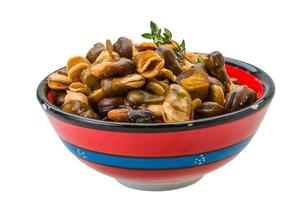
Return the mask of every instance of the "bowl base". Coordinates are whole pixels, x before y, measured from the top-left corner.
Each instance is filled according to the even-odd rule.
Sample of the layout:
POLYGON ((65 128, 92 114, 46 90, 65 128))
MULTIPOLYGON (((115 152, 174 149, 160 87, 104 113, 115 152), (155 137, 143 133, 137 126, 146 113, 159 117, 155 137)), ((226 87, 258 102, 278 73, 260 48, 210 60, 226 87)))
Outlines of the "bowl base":
POLYGON ((193 184, 200 180, 203 176, 193 179, 175 182, 157 183, 153 183, 137 182, 124 180, 120 179, 116 179, 119 183, 129 188, 140 190, 153 191, 161 191, 172 190, 182 188, 193 184))

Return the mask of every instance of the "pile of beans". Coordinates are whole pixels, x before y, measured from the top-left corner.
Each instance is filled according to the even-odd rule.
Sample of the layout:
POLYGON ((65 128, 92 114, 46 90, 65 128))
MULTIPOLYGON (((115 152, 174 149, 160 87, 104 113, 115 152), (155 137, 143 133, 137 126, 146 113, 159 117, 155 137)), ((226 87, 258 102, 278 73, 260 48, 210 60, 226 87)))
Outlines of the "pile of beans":
POLYGON ((256 99, 256 92, 244 85, 240 85, 236 79, 230 79, 226 71, 224 58, 221 53, 216 51, 206 55, 193 53, 186 51, 184 57, 179 57, 175 54, 173 46, 167 44, 158 46, 154 43, 150 42, 135 44, 128 38, 120 37, 113 45, 108 39, 105 45, 98 42, 90 49, 85 57, 76 56, 69 59, 65 68, 49 75, 48 80, 49 93, 54 99, 54 104, 66 112, 89 118, 121 122, 144 123, 178 122, 210 117, 220 115, 238 110, 252 104, 256 99))

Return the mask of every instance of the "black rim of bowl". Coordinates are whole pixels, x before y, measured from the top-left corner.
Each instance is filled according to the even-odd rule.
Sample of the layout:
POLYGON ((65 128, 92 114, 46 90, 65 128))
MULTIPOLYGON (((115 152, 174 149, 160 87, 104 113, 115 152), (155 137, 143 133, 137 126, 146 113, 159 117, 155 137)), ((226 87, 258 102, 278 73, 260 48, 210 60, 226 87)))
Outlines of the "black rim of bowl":
POLYGON ((272 99, 274 95, 275 91, 275 86, 273 81, 269 75, 262 70, 250 64, 234 59, 225 57, 226 64, 239 68, 248 72, 255 76, 261 82, 264 87, 264 93, 253 105, 249 106, 237 111, 213 117, 201 119, 190 121, 171 123, 136 123, 114 122, 92 119, 86 118, 76 115, 65 112, 58 107, 49 102, 45 93, 46 93, 47 77, 40 83, 37 89, 37 97, 39 102, 44 110, 49 113, 55 117, 68 123, 88 128, 118 132, 145 133, 153 133, 170 132, 179 131, 190 130, 213 126, 226 123, 231 121, 238 120, 258 111, 268 104, 272 99))

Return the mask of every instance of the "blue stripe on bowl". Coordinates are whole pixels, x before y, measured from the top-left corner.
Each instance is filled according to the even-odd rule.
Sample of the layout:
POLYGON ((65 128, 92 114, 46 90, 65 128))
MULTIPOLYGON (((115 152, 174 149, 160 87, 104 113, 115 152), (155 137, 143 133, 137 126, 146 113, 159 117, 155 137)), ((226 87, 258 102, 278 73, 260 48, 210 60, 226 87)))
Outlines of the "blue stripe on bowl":
POLYGON ((103 153, 95 152, 91 151, 81 148, 62 140, 66 147, 75 155, 83 159, 91 162, 109 166, 131 169, 145 169, 149 170, 166 169, 173 169, 193 167, 207 164, 222 160, 238 153, 248 145, 253 136, 253 135, 238 143, 228 147, 206 153, 202 153, 191 155, 186 156, 166 157, 149 158, 145 157, 130 157, 115 155, 110 155, 103 153))

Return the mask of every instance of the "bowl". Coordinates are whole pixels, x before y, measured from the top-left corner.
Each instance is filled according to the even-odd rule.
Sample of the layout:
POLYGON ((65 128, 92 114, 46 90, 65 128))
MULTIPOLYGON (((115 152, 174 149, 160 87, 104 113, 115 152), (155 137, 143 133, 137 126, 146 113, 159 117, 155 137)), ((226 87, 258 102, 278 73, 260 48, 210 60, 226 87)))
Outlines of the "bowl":
POLYGON ((51 96, 47 96, 47 77, 40 83, 37 89, 37 98, 60 139, 70 152, 88 166, 102 173, 115 178, 119 182, 127 187, 144 190, 170 190, 187 186, 196 182, 206 174, 226 164, 238 155, 250 142, 261 123, 267 111, 275 91, 275 86, 270 76, 260 69, 250 64, 230 58, 225 58, 227 71, 230 77, 237 78, 241 84, 244 84, 256 91, 258 100, 252 105, 234 112, 214 117, 185 122, 171 123, 140 124, 111 122, 85 118, 65 112, 51 103, 51 96))

